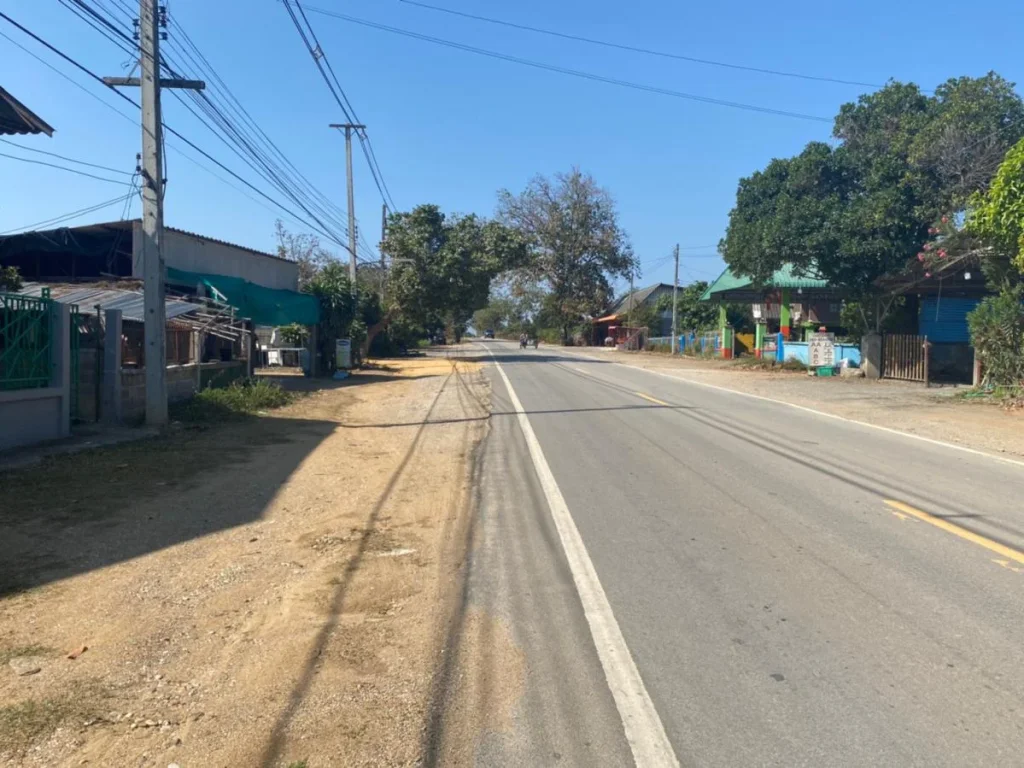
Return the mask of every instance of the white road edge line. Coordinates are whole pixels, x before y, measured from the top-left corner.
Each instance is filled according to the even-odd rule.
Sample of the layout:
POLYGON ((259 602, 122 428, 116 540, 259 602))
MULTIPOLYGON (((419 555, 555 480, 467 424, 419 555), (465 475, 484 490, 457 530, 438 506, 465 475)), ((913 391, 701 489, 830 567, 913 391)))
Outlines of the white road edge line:
POLYGON ((712 389, 736 395, 781 405, 824 417, 886 432, 892 434, 963 452, 1024 468, 1024 461, 1000 456, 995 454, 900 430, 850 418, 777 399, 745 392, 718 385, 697 381, 672 374, 619 362, 602 360, 600 358, 574 352, 569 355, 605 363, 610 362, 615 365, 638 371, 643 371, 679 382, 712 389))
POLYGON ((652 702, 620 629, 586 548, 522 405, 509 379, 492 351, 487 349, 508 391, 567 559, 605 676, 624 727, 625 735, 638 768, 678 768, 679 762, 669 741, 663 724, 652 702))

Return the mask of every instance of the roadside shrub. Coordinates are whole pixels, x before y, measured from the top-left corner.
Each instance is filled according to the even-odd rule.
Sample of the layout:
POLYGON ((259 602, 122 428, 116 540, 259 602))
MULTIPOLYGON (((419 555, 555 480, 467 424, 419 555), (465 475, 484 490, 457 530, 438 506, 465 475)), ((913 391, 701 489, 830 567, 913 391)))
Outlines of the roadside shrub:
POLYGON ((294 395, 281 388, 277 383, 255 378, 233 383, 225 388, 203 390, 187 401, 172 407, 172 416, 175 420, 188 422, 209 421, 237 418, 264 410, 281 407, 294 401, 294 395))
POLYGON ((1024 286, 1016 285, 1004 288, 997 296, 985 298, 973 312, 969 313, 968 320, 972 341, 982 365, 982 383, 987 387, 1017 387, 1024 381, 1024 286))

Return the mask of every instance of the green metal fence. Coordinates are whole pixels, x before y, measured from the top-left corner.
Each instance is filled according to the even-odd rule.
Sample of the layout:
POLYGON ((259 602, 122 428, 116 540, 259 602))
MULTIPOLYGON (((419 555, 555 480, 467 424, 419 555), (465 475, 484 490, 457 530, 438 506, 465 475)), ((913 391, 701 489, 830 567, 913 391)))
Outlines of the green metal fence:
POLYGON ((58 315, 56 303, 50 299, 48 291, 40 298, 32 298, 14 294, 0 293, 0 390, 10 390, 46 387, 50 385, 53 367, 52 341, 54 337, 54 324, 58 315))

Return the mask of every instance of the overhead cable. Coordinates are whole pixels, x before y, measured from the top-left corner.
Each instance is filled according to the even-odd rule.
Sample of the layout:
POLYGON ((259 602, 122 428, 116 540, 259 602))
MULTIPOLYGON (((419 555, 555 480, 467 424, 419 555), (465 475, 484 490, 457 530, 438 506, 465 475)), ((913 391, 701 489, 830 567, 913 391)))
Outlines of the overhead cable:
POLYGON ((443 13, 492 24, 579 42, 664 58, 679 60, 713 66, 783 77, 872 88, 880 88, 885 86, 872 83, 764 68, 706 59, 648 48, 617 43, 508 21, 464 12, 413 0, 398 0, 405 4, 443 13))
MULTIPOLYGON (((165 123, 165 129, 208 160, 253 191, 304 224, 333 242, 337 242, 335 237, 322 231, 289 208, 263 191, 228 167, 183 135, 165 123)), ((136 108, 142 109, 138 103, 112 86, 106 84, 101 77, 61 50, 22 25, 0 10, 0 18, 6 21, 105 87, 136 108)))
POLYGON ((653 86, 544 63, 505 54, 370 21, 328 10, 310 7, 311 11, 359 25, 471 53, 541 70, 549 71, 597 82, 693 101, 744 110, 824 123, 833 123, 832 119, 785 110, 731 101, 682 92, 671 89, 653 86))

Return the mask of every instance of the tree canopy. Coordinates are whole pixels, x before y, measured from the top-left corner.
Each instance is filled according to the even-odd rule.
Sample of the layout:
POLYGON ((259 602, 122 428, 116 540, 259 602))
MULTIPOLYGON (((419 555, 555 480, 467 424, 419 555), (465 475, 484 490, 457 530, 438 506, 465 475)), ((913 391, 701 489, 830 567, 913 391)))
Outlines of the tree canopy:
MULTIPOLYGON (((700 331, 715 327, 718 319, 718 312, 716 307, 708 302, 701 302, 700 298, 710 285, 705 281, 696 281, 688 285, 680 287, 677 293, 676 309, 677 313, 677 327, 681 333, 691 331, 700 331)), ((656 306, 659 311, 672 310, 672 296, 666 295, 659 298, 656 306)))
POLYGON ((474 312, 487 305, 491 282, 498 274, 522 265, 527 253, 525 242, 516 231, 495 221, 486 221, 474 216, 445 215, 436 205, 422 205, 409 212, 390 216, 382 250, 392 260, 387 292, 390 311, 425 327, 447 325, 459 336, 474 312))
POLYGON ((1024 273, 1024 138, 1007 153, 986 193, 977 195, 973 198, 966 229, 993 250, 995 259, 1013 264, 1019 273, 1024 273))
MULTIPOLYGON (((993 171, 1009 147, 1024 135, 1024 104, 1008 82, 992 72, 984 77, 951 79, 927 96, 915 85, 894 82, 841 108, 833 126, 837 146, 811 142, 797 157, 773 160, 764 170, 740 181, 736 201, 720 251, 731 268, 761 283, 788 262, 800 273, 822 278, 869 307, 880 294, 878 279, 906 272, 931 235, 938 218, 963 210, 972 194, 986 190, 993 171)), ((884 312, 874 316, 878 325, 884 312)))
POLYGON ((574 167, 570 172, 557 174, 553 179, 536 176, 518 196, 506 190, 499 192, 499 220, 519 233, 530 249, 530 256, 522 266, 531 278, 546 285, 550 293, 547 308, 561 328, 563 341, 568 341, 574 328, 608 304, 612 294, 611 281, 617 277, 626 277, 637 267, 627 235, 619 225, 615 204, 609 193, 598 185, 591 176, 574 167))

